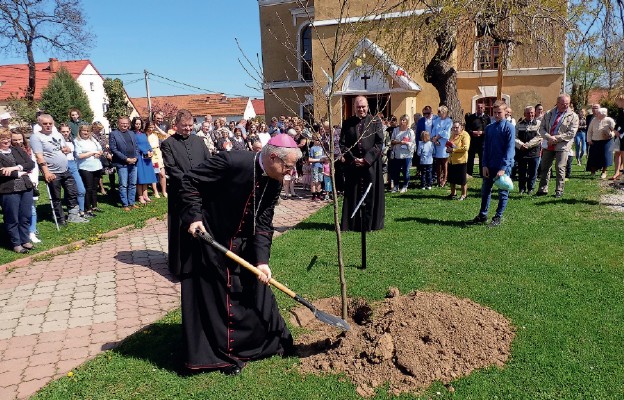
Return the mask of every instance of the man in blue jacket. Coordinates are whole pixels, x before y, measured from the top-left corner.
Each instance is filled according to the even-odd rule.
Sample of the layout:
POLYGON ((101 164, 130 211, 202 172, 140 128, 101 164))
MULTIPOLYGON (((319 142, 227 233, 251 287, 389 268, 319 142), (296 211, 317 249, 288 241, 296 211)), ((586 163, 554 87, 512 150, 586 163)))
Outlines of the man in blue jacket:
MULTIPOLYGON (((505 119, 505 113, 508 105, 501 101, 497 101, 494 105, 494 121, 485 128, 485 136, 483 146, 483 156, 481 162, 483 181, 481 191, 482 198, 480 212, 471 222, 474 224, 479 224, 486 223, 488 218, 488 212, 494 180, 506 174, 509 176, 514 162, 515 148, 515 130, 513 125, 505 119)), ((495 215, 488 226, 493 227, 500 225, 502 216, 508 201, 509 191, 505 190, 499 189, 499 200, 495 215)))
POLYGON ((120 198, 122 205, 124 211, 130 211, 131 208, 139 208, 135 203, 136 192, 137 172, 136 166, 138 150, 134 134, 129 131, 130 123, 128 116, 121 116, 118 120, 118 129, 111 132, 109 139, 109 146, 113 156, 112 163, 116 167, 119 178, 119 186, 120 198))

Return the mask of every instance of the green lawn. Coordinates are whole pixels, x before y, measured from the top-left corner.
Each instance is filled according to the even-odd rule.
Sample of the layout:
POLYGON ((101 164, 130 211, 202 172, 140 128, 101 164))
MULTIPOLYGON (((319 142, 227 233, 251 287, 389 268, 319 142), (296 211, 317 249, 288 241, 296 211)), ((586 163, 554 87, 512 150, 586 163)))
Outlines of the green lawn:
MULTIPOLYGON (((389 286, 396 286, 404 293, 416 290, 441 291, 468 298, 492 308, 510 319, 517 331, 510 360, 505 368, 481 370, 454 382, 455 393, 451 394, 439 383, 420 395, 404 395, 399 398, 525 399, 624 399, 624 359, 621 348, 624 341, 624 271, 622 267, 622 214, 612 212, 599 205, 600 185, 575 167, 573 179, 567 185, 564 199, 556 200, 552 196, 537 198, 512 194, 501 226, 493 229, 482 226, 465 226, 463 222, 471 219, 479 212, 478 180, 472 180, 469 200, 462 202, 444 200, 445 188, 428 191, 411 190, 404 195, 387 195, 386 229, 368 235, 368 269, 360 271, 360 235, 353 233, 344 234, 346 271, 349 296, 381 300, 389 286)), ((74 371, 74 375, 51 383, 33 398, 40 399, 358 399, 354 386, 342 376, 301 376, 297 371, 298 360, 274 358, 249 364, 240 376, 231 378, 216 372, 187 377, 174 372, 181 361, 180 315, 177 311, 129 339, 118 349, 106 352, 74 371)), ((309 299, 338 295, 339 291, 330 208, 326 208, 276 240, 273 248, 272 267, 276 278, 309 299)), ((278 302, 284 311, 297 304, 278 292, 278 302)), ((375 399, 385 399, 391 397, 381 387, 375 399)))
MULTIPOLYGON (((42 243, 36 245, 35 249, 27 255, 33 255, 52 248, 84 239, 90 241, 98 240, 101 234, 128 225, 142 227, 145 221, 154 217, 163 217, 167 211, 167 199, 163 198, 157 199, 150 195, 153 201, 147 206, 125 213, 119 206, 119 195, 98 195, 98 207, 104 210, 88 223, 80 223, 70 224, 66 227, 62 227, 57 231, 53 218, 48 195, 45 184, 39 183, 40 197, 36 203, 38 219, 37 227, 42 243)), ((0 250, 0 265, 25 257, 26 256, 13 252, 9 245, 9 241, 4 229, 0 227, 0 243, 4 243, 0 250)), ((105 187, 108 188, 108 181, 105 177, 105 187)))

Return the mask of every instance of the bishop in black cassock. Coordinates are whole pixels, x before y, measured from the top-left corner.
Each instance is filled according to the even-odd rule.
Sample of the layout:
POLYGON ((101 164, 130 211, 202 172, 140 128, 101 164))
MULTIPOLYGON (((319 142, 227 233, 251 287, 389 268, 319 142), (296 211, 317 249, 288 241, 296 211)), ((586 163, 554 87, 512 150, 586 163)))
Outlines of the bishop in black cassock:
POLYGON ((259 279, 210 245, 197 239, 194 245, 201 249, 200 259, 193 254, 192 270, 187 278, 182 279, 182 314, 183 330, 187 348, 187 367, 191 369, 219 369, 226 372, 241 368, 249 361, 287 352, 292 349, 292 337, 281 316, 271 289, 266 284, 271 274, 268 266, 273 233, 272 219, 281 188, 281 178, 293 169, 301 153, 292 139, 286 135, 277 135, 258 153, 243 151, 221 152, 187 174, 183 181, 182 197, 183 201, 182 220, 192 233, 197 229, 207 231, 219 243, 259 268, 264 273, 259 279), (287 142, 289 148, 278 148, 281 142, 287 142))
POLYGON ((344 174, 345 178, 341 226, 341 231, 361 231, 362 227, 367 231, 384 229, 385 208, 384 185, 381 158, 383 143, 383 127, 380 119, 369 114, 368 103, 365 97, 359 96, 355 98, 356 115, 343 121, 340 139, 340 146, 345 162, 344 174), (351 215, 367 188, 370 182, 372 186, 366 198, 364 206, 364 220, 362 225, 359 211, 352 219, 351 215))
POLYGON ((168 177, 167 183, 168 201, 168 264, 170 272, 176 276, 190 271, 190 256, 193 239, 187 231, 188 226, 181 226, 180 219, 180 211, 181 207, 180 194, 183 176, 209 158, 210 154, 202 139, 185 131, 180 127, 176 133, 165 140, 161 145, 161 149, 166 173, 168 177))

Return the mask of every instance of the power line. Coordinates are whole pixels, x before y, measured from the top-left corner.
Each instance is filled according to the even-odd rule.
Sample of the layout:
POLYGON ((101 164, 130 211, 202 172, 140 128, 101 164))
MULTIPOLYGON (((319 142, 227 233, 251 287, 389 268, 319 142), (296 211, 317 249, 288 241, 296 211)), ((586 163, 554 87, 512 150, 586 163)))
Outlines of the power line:
POLYGON ((230 93, 203 88, 192 85, 159 75, 154 73, 148 72, 149 75, 158 77, 165 80, 184 86, 190 88, 198 90, 202 92, 207 92, 217 94, 222 94, 234 97, 257 97, 257 95, 249 96, 251 95, 245 95, 230 93))

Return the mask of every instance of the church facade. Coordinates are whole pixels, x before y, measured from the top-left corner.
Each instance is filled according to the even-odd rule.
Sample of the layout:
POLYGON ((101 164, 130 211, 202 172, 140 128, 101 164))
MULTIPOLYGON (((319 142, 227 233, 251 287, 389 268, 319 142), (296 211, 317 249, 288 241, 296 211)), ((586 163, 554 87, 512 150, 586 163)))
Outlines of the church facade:
MULTIPOLYGON (((353 2, 352 8, 346 13, 338 8, 339 2, 328 0, 301 1, 293 0, 258 0, 259 5, 264 77, 263 87, 267 117, 285 115, 298 115, 308 120, 326 118, 331 110, 333 122, 354 115, 353 100, 357 95, 366 95, 372 112, 377 111, 387 115, 413 115, 420 112, 426 104, 436 108, 440 103, 437 90, 423 78, 424 67, 436 50, 432 48, 420 62, 415 62, 409 50, 397 45, 401 38, 381 34, 379 25, 370 24, 370 31, 362 21, 395 20, 405 19, 421 10, 377 14, 365 9, 367 2, 353 2), (337 29, 347 32, 335 41, 337 29)), ((513 108, 516 116, 521 116, 524 106, 543 103, 546 108, 553 106, 561 90, 563 77, 563 50, 545 52, 539 57, 532 57, 530 52, 515 56, 509 61, 500 61, 500 47, 496 43, 483 47, 476 29, 474 33, 461 32, 463 39, 453 54, 452 62, 457 74, 457 88, 462 114, 475 112, 477 102, 483 102, 489 110, 497 95, 498 61, 504 62, 502 98, 513 108)), ((422 34, 426 29, 414 29, 414 34, 422 34)))

